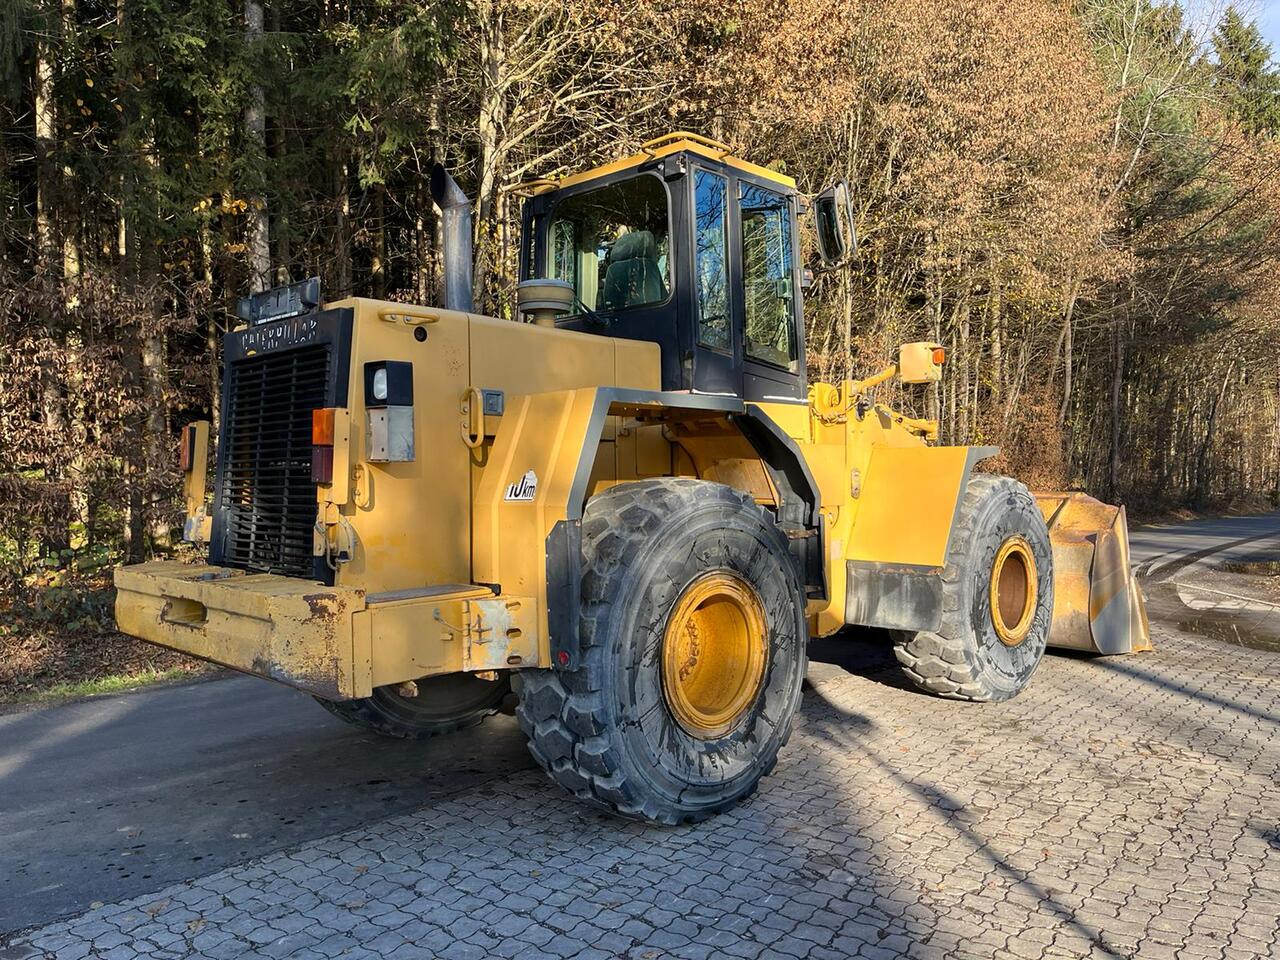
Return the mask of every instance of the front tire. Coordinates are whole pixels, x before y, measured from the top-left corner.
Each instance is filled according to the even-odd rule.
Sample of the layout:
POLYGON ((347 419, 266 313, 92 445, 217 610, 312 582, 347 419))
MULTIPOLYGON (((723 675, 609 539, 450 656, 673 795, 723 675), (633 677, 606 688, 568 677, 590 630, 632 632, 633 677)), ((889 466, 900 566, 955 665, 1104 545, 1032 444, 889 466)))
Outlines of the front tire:
POLYGON ((733 806, 754 791, 790 735, 807 663, 803 591, 785 539, 772 517, 749 497, 723 485, 689 479, 665 478, 617 485, 589 501, 582 523, 583 563, 580 621, 581 656, 576 670, 527 670, 516 674, 517 715, 536 761, 559 783, 580 798, 624 816, 670 824, 700 820, 733 806))
POLYGON ((978 475, 971 477, 965 489, 943 569, 943 618, 937 632, 895 633, 895 654, 906 674, 919 688, 946 698, 990 702, 1010 699, 1026 687, 1044 655, 1052 618, 1053 598, 1052 556, 1047 525, 1026 486, 1008 476, 978 475))
POLYGON ((344 701, 317 700, 326 710, 345 721, 389 737, 405 739, 423 739, 473 726, 499 711, 512 692, 509 676, 503 673, 495 682, 468 673, 457 673, 416 680, 417 696, 408 698, 393 686, 375 688, 371 697, 344 701))

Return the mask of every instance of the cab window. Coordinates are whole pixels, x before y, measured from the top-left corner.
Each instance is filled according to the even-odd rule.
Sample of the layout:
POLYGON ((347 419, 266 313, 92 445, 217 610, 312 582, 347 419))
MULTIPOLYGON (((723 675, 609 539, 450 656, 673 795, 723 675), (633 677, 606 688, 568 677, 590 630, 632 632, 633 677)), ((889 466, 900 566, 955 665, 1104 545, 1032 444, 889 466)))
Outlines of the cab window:
POLYGON ((792 241, 787 198, 768 190, 745 182, 740 184, 745 328, 745 352, 748 357, 783 368, 793 373, 798 371, 792 257, 792 241))
POLYGON ((552 211, 548 233, 547 276, 571 283, 580 302, 592 311, 614 311, 665 301, 669 288, 669 219, 667 190, 658 177, 643 175, 562 199, 552 211))
POLYGON ((705 170, 696 170, 694 180, 696 231, 697 326, 699 343, 722 350, 731 350, 727 270, 727 179, 705 170))

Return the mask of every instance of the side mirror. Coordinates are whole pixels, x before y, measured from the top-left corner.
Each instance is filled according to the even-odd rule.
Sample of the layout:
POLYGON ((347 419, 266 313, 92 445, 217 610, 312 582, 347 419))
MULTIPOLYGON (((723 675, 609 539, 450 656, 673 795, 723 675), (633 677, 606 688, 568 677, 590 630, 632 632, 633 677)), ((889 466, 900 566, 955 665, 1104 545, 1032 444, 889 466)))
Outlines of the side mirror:
POLYGON ((818 194, 814 201, 819 256, 827 270, 837 267, 856 253, 857 243, 851 196, 847 181, 840 181, 818 194))

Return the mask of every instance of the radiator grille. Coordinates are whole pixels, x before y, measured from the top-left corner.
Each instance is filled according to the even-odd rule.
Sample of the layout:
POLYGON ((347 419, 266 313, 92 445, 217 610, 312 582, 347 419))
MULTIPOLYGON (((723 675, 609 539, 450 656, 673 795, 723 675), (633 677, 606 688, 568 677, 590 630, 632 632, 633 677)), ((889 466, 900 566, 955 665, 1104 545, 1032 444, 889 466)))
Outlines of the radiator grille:
POLYGON ((224 428, 226 435, 221 496, 225 522, 224 561, 252 570, 309 578, 313 577, 312 532, 317 510, 316 489, 311 480, 312 409, 324 407, 330 367, 330 347, 315 345, 282 352, 249 357, 231 365, 228 403, 224 428))

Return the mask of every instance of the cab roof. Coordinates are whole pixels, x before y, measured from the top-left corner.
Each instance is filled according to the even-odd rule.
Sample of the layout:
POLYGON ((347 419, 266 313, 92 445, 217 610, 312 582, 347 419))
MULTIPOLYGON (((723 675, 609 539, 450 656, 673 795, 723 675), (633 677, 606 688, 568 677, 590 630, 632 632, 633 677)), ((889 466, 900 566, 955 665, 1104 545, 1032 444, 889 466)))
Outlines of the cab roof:
POLYGON ((749 162, 733 155, 727 145, 695 133, 676 131, 649 141, 642 145, 641 152, 595 168, 570 175, 556 178, 543 178, 526 182, 519 186, 532 195, 545 194, 627 169, 655 159, 682 152, 690 152, 757 176, 771 180, 791 190, 796 188, 796 180, 784 174, 749 162))

